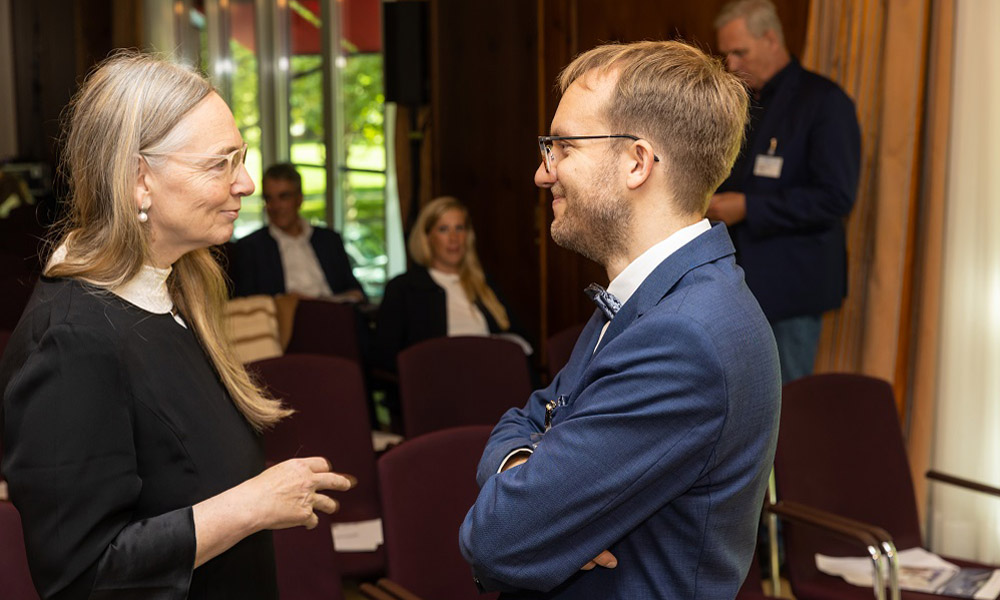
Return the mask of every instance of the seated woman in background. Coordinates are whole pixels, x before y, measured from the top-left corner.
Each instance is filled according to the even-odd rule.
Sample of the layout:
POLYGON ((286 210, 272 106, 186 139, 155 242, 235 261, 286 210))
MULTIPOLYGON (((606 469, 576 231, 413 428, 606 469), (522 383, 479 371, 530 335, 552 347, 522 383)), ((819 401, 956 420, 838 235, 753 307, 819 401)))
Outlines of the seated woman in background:
POLYGON ((528 355, 532 349, 521 336, 511 333, 511 323, 508 311, 488 284, 475 250, 475 237, 467 208, 454 197, 439 197, 423 207, 410 234, 408 248, 415 266, 388 282, 378 315, 376 337, 377 363, 381 367, 395 372, 397 353, 418 342, 436 337, 503 334, 520 344, 528 355))
POLYGON ((220 316, 226 295, 223 274, 208 249, 229 239, 243 198, 255 189, 244 164, 247 147, 228 107, 206 79, 189 69, 143 54, 122 51, 91 73, 70 107, 63 161, 70 185, 69 213, 41 279, 0 361, 0 378, 3 466, 11 499, 21 516, 28 562, 41 598, 278 599, 271 529, 317 525, 316 511, 333 512, 337 505, 324 491, 349 489, 350 479, 331 472, 326 458, 292 459, 265 469, 259 435, 292 412, 254 383, 225 340, 220 316))

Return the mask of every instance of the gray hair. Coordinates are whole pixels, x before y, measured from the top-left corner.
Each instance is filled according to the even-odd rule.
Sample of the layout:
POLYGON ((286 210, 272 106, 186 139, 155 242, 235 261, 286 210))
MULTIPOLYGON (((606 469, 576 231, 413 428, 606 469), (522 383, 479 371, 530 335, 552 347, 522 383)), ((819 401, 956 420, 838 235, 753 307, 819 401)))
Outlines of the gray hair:
POLYGON ((714 23, 716 31, 733 20, 740 18, 745 19, 748 30, 756 38, 760 38, 768 31, 774 31, 779 42, 784 45, 783 29, 775 7, 771 0, 735 0, 724 5, 714 23))
POLYGON ((61 169, 68 182, 71 195, 69 216, 62 224, 64 239, 73 233, 67 262, 78 267, 78 272, 64 272, 62 276, 78 276, 107 283, 127 281, 138 271, 148 254, 149 230, 137 220, 133 191, 141 153, 148 151, 161 152, 175 150, 186 134, 177 125, 196 105, 213 92, 212 84, 192 70, 152 55, 124 49, 115 53, 98 65, 88 77, 64 112, 66 129, 61 169))

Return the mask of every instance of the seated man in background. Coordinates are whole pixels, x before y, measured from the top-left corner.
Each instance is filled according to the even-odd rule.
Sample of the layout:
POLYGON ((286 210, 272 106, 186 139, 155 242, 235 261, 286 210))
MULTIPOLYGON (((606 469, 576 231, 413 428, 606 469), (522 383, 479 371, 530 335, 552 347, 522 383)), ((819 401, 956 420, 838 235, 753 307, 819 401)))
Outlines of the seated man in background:
POLYGON ((362 302, 367 298, 354 275, 340 235, 330 229, 313 227, 298 214, 303 201, 301 177, 293 165, 283 163, 271 166, 265 171, 262 181, 262 192, 269 224, 238 241, 236 245, 234 277, 235 296, 292 294, 307 298, 323 298, 346 302, 362 302))

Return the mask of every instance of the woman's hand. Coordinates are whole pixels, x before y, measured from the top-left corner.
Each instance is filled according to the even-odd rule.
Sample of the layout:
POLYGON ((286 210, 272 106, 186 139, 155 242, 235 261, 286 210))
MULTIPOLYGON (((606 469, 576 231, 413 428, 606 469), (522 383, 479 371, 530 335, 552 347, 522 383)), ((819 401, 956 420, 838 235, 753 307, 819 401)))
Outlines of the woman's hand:
POLYGON ((332 515, 337 509, 339 504, 321 491, 348 491, 355 483, 354 478, 332 472, 328 460, 319 457, 286 460, 267 469, 259 475, 234 488, 242 493, 258 519, 257 529, 280 529, 302 525, 312 530, 318 523, 316 509, 332 515))
POLYGON ((339 508, 337 502, 322 492, 330 490, 347 491, 357 482, 352 476, 333 473, 327 460, 321 457, 291 459, 270 467, 257 476, 235 487, 195 505, 193 511, 197 545, 195 567, 199 566, 230 548, 244 538, 261 530, 287 528, 301 525, 311 529, 317 525, 316 509, 331 514, 339 508))

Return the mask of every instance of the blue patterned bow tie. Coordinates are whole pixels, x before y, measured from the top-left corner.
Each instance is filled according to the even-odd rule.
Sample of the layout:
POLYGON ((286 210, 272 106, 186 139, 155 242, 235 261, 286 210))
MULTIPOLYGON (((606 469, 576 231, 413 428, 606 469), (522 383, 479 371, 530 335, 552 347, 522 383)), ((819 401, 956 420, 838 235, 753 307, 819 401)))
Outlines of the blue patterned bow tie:
POLYGON ((622 306, 621 302, 604 288, 596 283, 591 283, 584 291, 587 295, 597 306, 609 321, 614 318, 615 315, 622 306))

